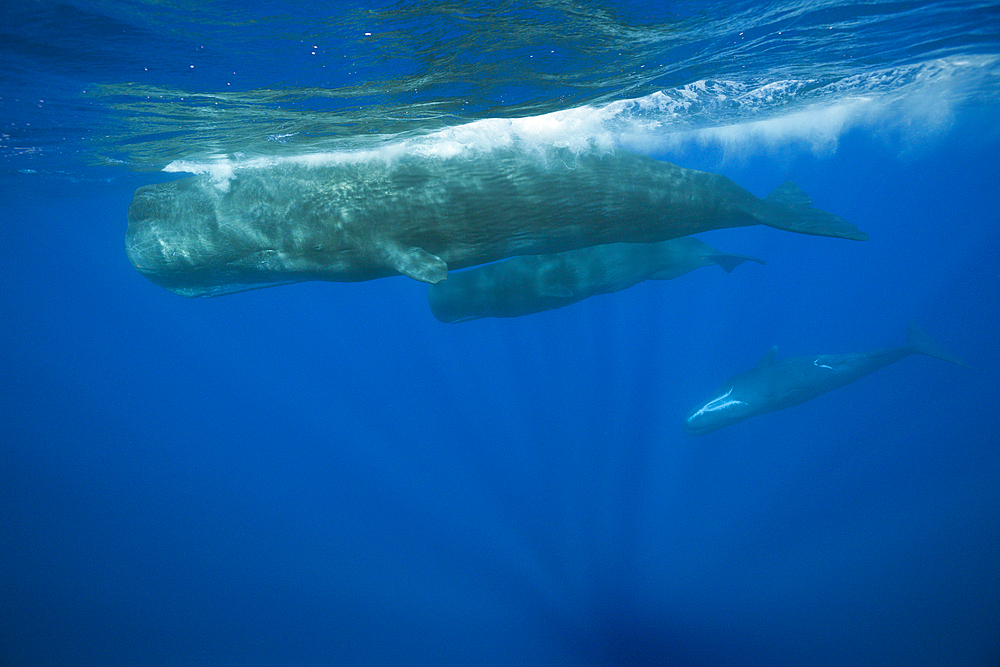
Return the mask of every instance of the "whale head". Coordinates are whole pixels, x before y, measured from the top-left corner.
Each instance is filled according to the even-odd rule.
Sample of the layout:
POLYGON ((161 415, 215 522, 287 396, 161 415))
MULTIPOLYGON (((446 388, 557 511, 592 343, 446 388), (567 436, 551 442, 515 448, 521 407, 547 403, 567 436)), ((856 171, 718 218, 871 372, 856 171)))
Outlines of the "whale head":
POLYGON ((731 425, 748 418, 756 414, 756 408, 739 395, 736 385, 728 382, 724 387, 714 394, 712 398, 699 405, 684 419, 683 430, 690 435, 702 435, 731 425))
POLYGON ((129 259, 138 271, 155 284, 187 297, 208 297, 306 280, 327 279, 328 274, 351 270, 363 275, 370 268, 322 233, 321 226, 309 220, 298 226, 301 215, 278 215, 279 207, 258 196, 255 182, 234 196, 215 187, 210 180, 197 176, 166 183, 139 187, 128 210, 126 249, 129 259))
POLYGON ((154 283, 185 296, 205 296, 242 290, 229 287, 234 281, 234 273, 247 264, 247 259, 260 250, 239 226, 220 224, 216 205, 211 192, 197 186, 195 179, 184 179, 168 183, 141 187, 136 192, 128 211, 128 226, 126 234, 126 249, 128 257, 137 270, 154 283))

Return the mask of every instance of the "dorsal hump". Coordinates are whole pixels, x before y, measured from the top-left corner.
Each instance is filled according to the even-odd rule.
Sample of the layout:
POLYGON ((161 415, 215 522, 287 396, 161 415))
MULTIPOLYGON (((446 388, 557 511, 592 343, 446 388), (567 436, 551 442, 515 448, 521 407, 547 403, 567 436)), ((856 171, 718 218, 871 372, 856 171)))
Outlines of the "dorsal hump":
POLYGON ((778 347, 779 346, 775 345, 761 358, 756 367, 761 367, 773 364, 777 357, 778 351, 778 347))

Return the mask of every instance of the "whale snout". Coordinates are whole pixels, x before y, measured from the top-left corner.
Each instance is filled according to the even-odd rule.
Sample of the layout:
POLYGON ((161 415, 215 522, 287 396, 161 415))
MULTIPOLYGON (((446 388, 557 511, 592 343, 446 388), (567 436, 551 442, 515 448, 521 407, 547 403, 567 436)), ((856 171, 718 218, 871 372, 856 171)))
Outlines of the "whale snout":
POLYGON ((248 254, 248 244, 239 231, 231 225, 225 228, 219 224, 216 201, 211 192, 199 187, 193 177, 166 183, 141 187, 136 191, 128 211, 126 237, 126 253, 133 265, 149 280, 167 289, 186 296, 204 296, 216 292, 215 286, 228 281, 227 267, 235 265, 248 254))
POLYGON ((126 233, 126 252, 129 259, 136 268, 145 274, 156 272, 164 263, 169 255, 169 248, 163 236, 163 231, 169 228, 164 222, 166 218, 163 197, 153 188, 146 186, 137 191, 128 210, 128 227, 126 233))
POLYGON ((190 254, 186 248, 189 244, 183 226, 177 224, 178 216, 175 189, 168 187, 146 186, 138 189, 128 210, 128 225, 126 233, 126 252, 133 265, 148 277, 160 273, 167 273, 188 268, 190 254))
POLYGON ((717 410, 708 409, 704 406, 700 406, 685 418, 682 427, 685 433, 692 436, 702 435, 716 431, 746 418, 746 416, 736 414, 735 406, 731 406, 721 412, 717 410))
POLYGON ((220 221, 218 211, 218 194, 199 186, 194 178, 157 185, 140 187, 136 192, 128 211, 128 227, 126 233, 126 243, 128 254, 134 265, 142 271, 170 273, 208 270, 234 263, 260 249, 245 225, 233 220, 220 221))
POLYGON ((683 423, 683 430, 690 435, 703 435, 736 423, 753 415, 753 407, 741 397, 734 394, 735 387, 730 385, 727 389, 719 392, 712 398, 693 410, 683 423))
POLYGON ((714 431, 722 426, 711 424, 709 420, 704 419, 697 410, 684 419, 682 427, 685 433, 692 436, 701 435, 714 431))

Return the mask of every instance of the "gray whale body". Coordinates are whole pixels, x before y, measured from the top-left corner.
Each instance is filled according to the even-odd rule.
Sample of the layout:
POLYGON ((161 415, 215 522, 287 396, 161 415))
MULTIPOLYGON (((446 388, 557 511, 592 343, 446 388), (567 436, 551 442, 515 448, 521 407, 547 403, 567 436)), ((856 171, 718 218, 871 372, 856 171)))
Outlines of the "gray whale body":
POLYGON ((647 280, 670 280, 701 267, 718 265, 728 272, 745 261, 766 262, 752 257, 724 253, 694 237, 684 237, 655 243, 614 243, 551 254, 521 256, 450 274, 447 280, 428 286, 428 300, 432 312, 439 321, 451 323, 486 317, 516 317, 567 306, 596 295, 620 291, 647 280))
POLYGON ((923 354, 965 367, 971 368, 953 355, 941 349, 912 322, 909 327, 907 345, 861 353, 795 357, 777 361, 777 345, 767 352, 756 366, 729 379, 711 398, 694 409, 684 421, 683 430, 690 435, 701 435, 726 427, 757 415, 798 405, 832 390, 856 381, 911 354, 923 354))
POLYGON ((449 271, 520 255, 545 254, 616 242, 652 243, 714 229, 761 224, 793 232, 865 240, 867 236, 835 215, 813 208, 811 200, 796 185, 786 182, 762 200, 723 176, 689 169, 620 150, 579 154, 563 148, 540 152, 512 148, 442 157, 408 154, 392 159, 344 159, 316 165, 291 161, 260 168, 236 169, 231 178, 221 181, 206 174, 137 189, 128 211, 126 250, 132 264, 152 282, 186 297, 206 297, 308 280, 361 281, 401 274, 433 284, 445 279, 449 271))

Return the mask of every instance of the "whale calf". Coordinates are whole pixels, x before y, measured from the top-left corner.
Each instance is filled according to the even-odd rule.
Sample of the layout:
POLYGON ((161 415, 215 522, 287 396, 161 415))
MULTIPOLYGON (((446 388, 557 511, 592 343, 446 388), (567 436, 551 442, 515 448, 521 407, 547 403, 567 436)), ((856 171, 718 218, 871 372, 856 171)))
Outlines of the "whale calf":
POLYGON ((620 291, 646 280, 670 280, 700 267, 718 264, 728 272, 747 260, 765 264, 763 260, 742 255, 725 254, 696 238, 683 237, 655 243, 615 243, 550 254, 521 256, 450 274, 448 279, 428 286, 428 299, 431 311, 438 320, 449 323, 488 317, 516 317, 567 306, 595 295, 620 291))
POLYGON ((794 232, 861 240, 868 236, 837 216, 813 207, 808 195, 789 181, 761 200, 724 176, 685 168, 621 150, 578 154, 568 149, 533 150, 516 147, 439 156, 410 153, 394 157, 365 157, 276 162, 262 167, 236 168, 227 179, 206 174, 138 188, 129 209, 125 249, 132 264, 151 281, 186 297, 206 297, 307 280, 360 281, 401 274, 433 284, 445 279, 449 271, 520 255, 553 253, 615 242, 652 243, 720 228, 761 224, 794 232))
POLYGON ((755 367, 731 378, 708 400, 692 411, 684 421, 683 430, 690 435, 702 435, 731 425, 757 415, 790 407, 810 400, 820 395, 853 382, 883 367, 912 354, 922 354, 935 357, 967 368, 971 368, 954 356, 942 350, 912 322, 909 328, 907 345, 899 347, 854 354, 803 356, 776 361, 777 346, 773 347, 755 367))

